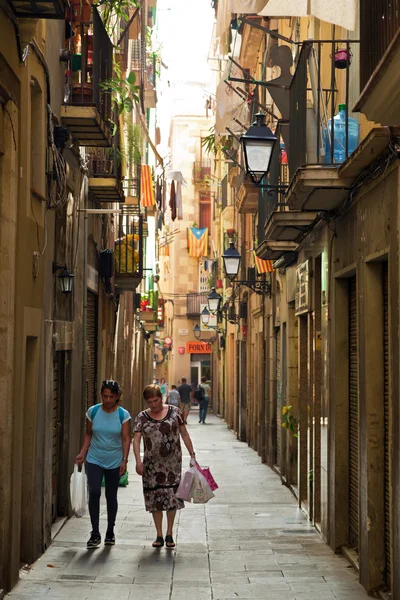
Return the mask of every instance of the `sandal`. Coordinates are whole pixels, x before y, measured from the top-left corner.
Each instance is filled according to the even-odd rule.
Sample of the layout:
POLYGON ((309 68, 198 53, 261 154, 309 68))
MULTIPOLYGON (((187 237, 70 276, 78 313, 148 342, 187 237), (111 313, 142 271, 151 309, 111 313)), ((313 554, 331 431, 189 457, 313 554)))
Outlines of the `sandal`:
POLYGON ((174 548, 176 544, 175 543, 172 535, 167 535, 165 538, 165 543, 167 548, 174 548))
POLYGON ((162 536, 157 536, 156 540, 152 543, 152 546, 155 548, 160 548, 164 546, 164 540, 162 536))

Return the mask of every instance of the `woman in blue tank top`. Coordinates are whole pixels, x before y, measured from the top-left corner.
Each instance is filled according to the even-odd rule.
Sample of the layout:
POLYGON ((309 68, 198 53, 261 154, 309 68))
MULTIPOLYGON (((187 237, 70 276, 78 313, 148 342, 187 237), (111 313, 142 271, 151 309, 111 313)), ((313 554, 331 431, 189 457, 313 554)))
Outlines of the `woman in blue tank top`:
POLYGON ((87 543, 87 549, 96 548, 101 544, 101 536, 99 530, 99 523, 101 484, 104 475, 107 506, 108 524, 104 542, 106 546, 115 544, 114 526, 118 507, 117 498, 118 486, 120 477, 126 473, 130 441, 130 424, 131 416, 127 411, 118 405, 122 393, 118 382, 111 380, 104 380, 101 387, 101 398, 102 402, 89 408, 86 415, 87 421, 87 429, 81 450, 76 459, 77 464, 82 464, 86 459, 86 469, 89 491, 89 510, 92 527, 91 536, 87 543))

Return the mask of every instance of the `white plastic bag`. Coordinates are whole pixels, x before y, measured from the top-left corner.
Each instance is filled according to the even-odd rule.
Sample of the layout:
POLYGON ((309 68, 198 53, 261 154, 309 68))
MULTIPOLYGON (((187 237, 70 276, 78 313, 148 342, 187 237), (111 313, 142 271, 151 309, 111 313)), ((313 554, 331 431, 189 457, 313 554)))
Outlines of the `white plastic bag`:
POLYGON ((191 491, 193 483, 195 470, 194 468, 191 468, 185 472, 182 477, 179 486, 177 490, 176 495, 178 499, 190 502, 191 500, 191 491))
POLYGON ((215 496, 210 487, 207 481, 196 467, 194 475, 194 479, 191 491, 191 495, 193 499, 193 503, 197 503, 204 504, 208 502, 212 498, 215 496))
POLYGON ((71 476, 70 481, 70 496, 72 509, 76 517, 82 517, 86 514, 87 506, 87 480, 85 472, 85 468, 83 464, 80 472, 79 472, 77 463, 74 466, 74 471, 71 476))

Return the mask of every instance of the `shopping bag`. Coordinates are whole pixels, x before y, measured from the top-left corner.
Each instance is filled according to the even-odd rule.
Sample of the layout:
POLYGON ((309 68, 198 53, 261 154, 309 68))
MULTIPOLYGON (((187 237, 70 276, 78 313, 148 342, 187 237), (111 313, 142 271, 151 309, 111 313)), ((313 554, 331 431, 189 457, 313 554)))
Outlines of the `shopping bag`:
POLYGON ((191 500, 191 491, 193 483, 194 477, 195 469, 196 468, 192 467, 183 474, 182 478, 176 493, 176 497, 181 500, 184 500, 190 502, 191 500))
POLYGON ((209 467, 201 467, 197 461, 195 462, 196 466, 200 473, 204 476, 212 491, 214 491, 219 488, 218 487, 218 486, 214 479, 212 475, 209 467))
POLYGON ((191 490, 191 496, 193 500, 193 503, 205 504, 212 498, 214 497, 214 494, 210 487, 205 478, 196 467, 196 470, 194 474, 194 478, 191 490))
POLYGON ((86 515, 87 501, 87 481, 84 464, 82 467, 80 473, 76 463, 74 466, 74 471, 71 476, 70 481, 70 496, 72 509, 77 518, 86 515))
MULTIPOLYGON (((119 485, 121 487, 125 487, 129 484, 128 475, 128 470, 126 470, 125 474, 120 477, 118 486, 119 485)), ((101 487, 105 487, 105 479, 103 474, 101 485, 101 487)))

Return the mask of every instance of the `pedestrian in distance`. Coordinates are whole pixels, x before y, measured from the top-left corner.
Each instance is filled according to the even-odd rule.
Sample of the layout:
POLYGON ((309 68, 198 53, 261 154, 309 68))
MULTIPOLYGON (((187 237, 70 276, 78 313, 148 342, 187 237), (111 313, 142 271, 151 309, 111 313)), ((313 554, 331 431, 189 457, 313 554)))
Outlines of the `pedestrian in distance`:
POLYGON ((180 396, 180 408, 183 414, 184 422, 187 425, 187 420, 191 407, 192 391, 192 387, 187 383, 187 379, 183 376, 181 380, 181 385, 177 388, 180 396))
POLYGON ((173 527, 177 510, 184 508, 184 502, 176 497, 176 492, 180 484, 182 465, 181 437, 191 457, 195 458, 193 445, 188 432, 185 426, 181 410, 175 406, 163 404, 161 391, 159 387, 154 385, 147 385, 142 393, 148 407, 135 418, 134 429, 133 449, 136 462, 136 471, 143 479, 143 491, 146 510, 152 514, 156 529, 156 539, 152 544, 154 548, 161 548, 165 544, 167 548, 174 548, 173 527), (167 513, 167 531, 164 541, 163 530, 163 512, 167 513), (144 454, 142 462, 140 451, 141 438, 144 442, 144 454))
POLYGON ((201 376, 201 382, 198 387, 197 393, 199 394, 198 398, 199 406, 199 423, 205 424, 206 417, 209 403, 211 396, 211 387, 207 384, 207 380, 205 376, 201 376))
POLYGON ((92 527, 92 531, 87 544, 88 549, 97 548, 101 542, 101 535, 99 529, 99 522, 101 487, 102 480, 104 475, 108 523, 104 541, 104 545, 115 545, 114 527, 118 508, 117 495, 120 477, 126 473, 131 436, 130 424, 131 418, 130 413, 118 405, 121 395, 121 389, 117 381, 111 380, 104 380, 101 387, 101 402, 89 408, 86 414, 87 422, 87 429, 81 449, 75 460, 79 466, 86 460, 86 470, 89 492, 89 511, 92 527))
POLYGON ((162 394, 163 398, 163 402, 166 403, 167 398, 169 390, 168 389, 168 384, 165 379, 166 378, 162 377, 159 384, 162 394))
POLYGON ((180 403, 180 395, 177 389, 175 384, 173 384, 171 389, 168 394, 167 399, 167 404, 179 407, 180 403))

